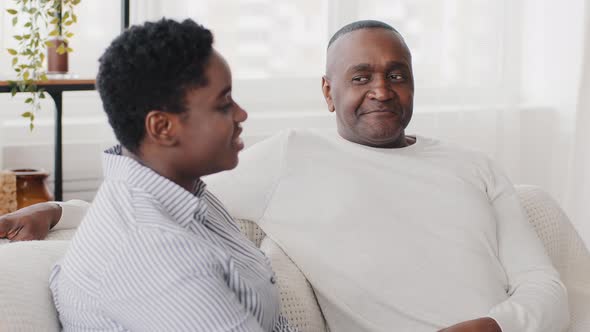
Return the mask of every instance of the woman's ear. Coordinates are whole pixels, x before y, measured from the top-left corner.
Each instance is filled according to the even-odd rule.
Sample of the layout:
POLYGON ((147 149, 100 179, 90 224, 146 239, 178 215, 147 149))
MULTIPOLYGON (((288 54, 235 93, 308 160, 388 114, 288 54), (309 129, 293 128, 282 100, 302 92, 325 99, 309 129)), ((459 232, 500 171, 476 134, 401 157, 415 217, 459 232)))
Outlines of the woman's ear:
POLYGON ((330 112, 334 112, 335 111, 335 107, 332 99, 331 92, 331 88, 330 83, 327 77, 328 76, 323 76, 322 79, 322 91, 329 110, 330 112))
POLYGON ((156 110, 152 110, 147 115, 145 119, 145 131, 146 133, 145 138, 155 144, 165 146, 175 146, 178 142, 179 118, 177 114, 156 110))

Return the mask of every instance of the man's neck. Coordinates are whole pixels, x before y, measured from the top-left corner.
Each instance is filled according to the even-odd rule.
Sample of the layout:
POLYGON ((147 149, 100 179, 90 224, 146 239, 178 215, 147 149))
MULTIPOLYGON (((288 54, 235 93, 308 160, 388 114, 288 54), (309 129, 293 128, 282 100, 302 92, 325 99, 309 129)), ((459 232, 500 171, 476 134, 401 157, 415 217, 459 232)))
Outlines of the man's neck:
POLYGON ((351 142, 362 145, 378 148, 392 149, 403 148, 407 147, 416 143, 416 138, 411 136, 407 136, 403 132, 395 141, 389 142, 377 142, 365 141, 351 137, 348 137, 339 132, 339 135, 344 139, 351 142))

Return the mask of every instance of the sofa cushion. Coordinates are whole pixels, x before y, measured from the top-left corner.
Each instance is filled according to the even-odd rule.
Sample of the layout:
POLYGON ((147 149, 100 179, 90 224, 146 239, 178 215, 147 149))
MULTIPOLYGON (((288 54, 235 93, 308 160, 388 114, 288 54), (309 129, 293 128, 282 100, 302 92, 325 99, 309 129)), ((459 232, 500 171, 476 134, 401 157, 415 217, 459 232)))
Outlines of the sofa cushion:
POLYGON ((63 256, 69 244, 69 241, 28 241, 0 245, 0 263, 1 267, 0 290, 0 331, 59 331, 60 327, 56 311, 54 307, 48 283, 50 271, 53 264, 63 256))
POLYGON ((270 260, 273 269, 277 277, 277 284, 280 292, 281 302, 281 313, 289 322, 291 326, 296 327, 298 331, 305 332, 321 332, 326 331, 326 325, 321 311, 313 290, 311 286, 303 274, 298 268, 277 244, 268 237, 265 237, 261 242, 260 248, 270 260))

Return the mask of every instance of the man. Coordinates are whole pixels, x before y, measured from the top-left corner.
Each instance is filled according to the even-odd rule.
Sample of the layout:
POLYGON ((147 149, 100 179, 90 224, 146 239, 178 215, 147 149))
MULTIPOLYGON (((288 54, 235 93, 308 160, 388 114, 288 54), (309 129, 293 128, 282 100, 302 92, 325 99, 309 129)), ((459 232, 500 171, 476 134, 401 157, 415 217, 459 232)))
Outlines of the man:
MULTIPOLYGON (((314 287, 324 314, 332 331, 502 331, 551 332, 564 330, 568 322, 567 295, 539 240, 523 215, 511 182, 488 160, 479 154, 447 145, 435 140, 404 134, 412 115, 414 86, 410 52, 400 34, 390 26, 377 21, 362 21, 346 25, 329 42, 326 73, 322 81, 322 88, 329 110, 336 113, 338 134, 303 130, 289 130, 247 149, 235 170, 206 178, 210 190, 226 203, 233 217, 254 220, 279 244, 300 268, 314 287)), ((18 228, 19 221, 39 213, 51 215, 50 222, 58 219, 59 209, 32 208, 29 216, 4 218, 5 233, 18 228)), ((64 221, 72 220, 68 211, 64 210, 64 221)), ((26 229, 32 221, 19 222, 26 229)))

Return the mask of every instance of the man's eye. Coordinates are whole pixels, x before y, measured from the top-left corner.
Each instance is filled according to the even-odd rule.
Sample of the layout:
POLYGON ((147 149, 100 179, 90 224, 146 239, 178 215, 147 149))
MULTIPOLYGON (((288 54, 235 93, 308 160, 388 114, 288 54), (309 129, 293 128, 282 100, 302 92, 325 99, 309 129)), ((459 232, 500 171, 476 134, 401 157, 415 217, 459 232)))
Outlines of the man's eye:
POLYGON ((404 75, 397 73, 393 73, 389 75, 389 79, 393 81, 403 81, 405 79, 404 76, 404 75))
POLYGON ((369 78, 365 76, 357 76, 352 78, 352 81, 356 83, 364 83, 370 80, 369 79, 369 78))

